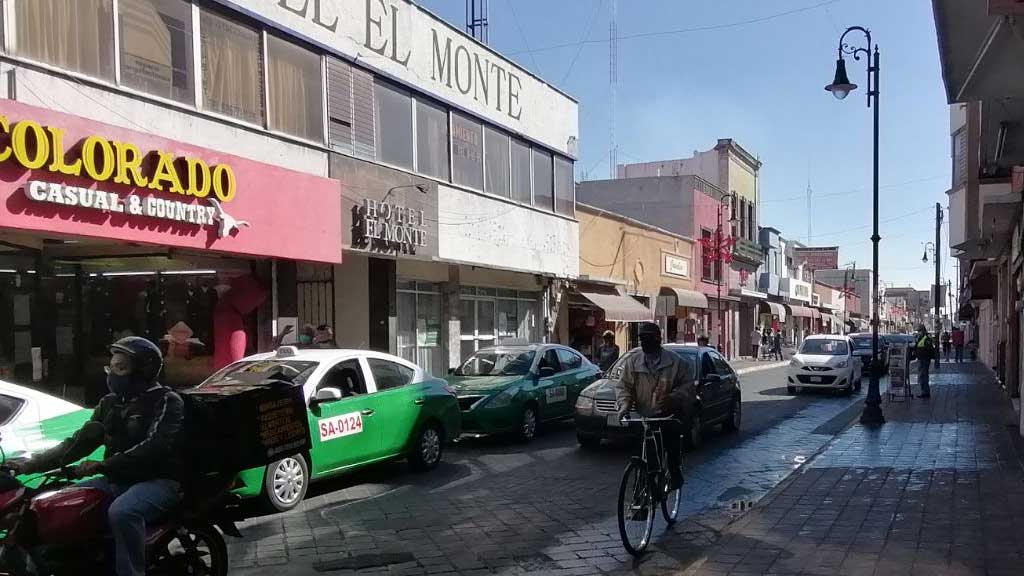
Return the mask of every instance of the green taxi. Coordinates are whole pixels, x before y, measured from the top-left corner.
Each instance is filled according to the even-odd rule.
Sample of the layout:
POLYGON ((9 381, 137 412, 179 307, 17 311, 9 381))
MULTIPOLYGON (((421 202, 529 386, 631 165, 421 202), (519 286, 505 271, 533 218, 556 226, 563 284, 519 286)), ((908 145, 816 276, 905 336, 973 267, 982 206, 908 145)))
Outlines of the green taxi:
POLYGON ((530 344, 491 347, 479 350, 466 359, 447 381, 455 391, 462 414, 462 431, 473 434, 513 434, 524 441, 532 440, 541 422, 563 419, 573 416, 576 400, 581 391, 599 377, 600 369, 571 348, 555 344, 530 344))
MULTIPOLYGON (((291 510, 303 500, 310 482, 386 460, 406 458, 416 470, 433 469, 441 460, 443 448, 460 434, 460 413, 456 399, 445 381, 431 376, 418 366, 395 356, 370 351, 333 349, 297 350, 293 347, 283 347, 275 353, 254 355, 225 367, 198 386, 209 391, 218 388, 258 384, 277 365, 290 374, 293 383, 302 386, 307 403, 312 449, 306 453, 290 455, 267 466, 240 472, 237 493, 244 498, 260 497, 266 506, 279 511, 291 510)), ((34 439, 33 444, 42 448, 53 445, 74 433, 92 414, 92 409, 84 409, 35 424, 22 432, 34 439)))

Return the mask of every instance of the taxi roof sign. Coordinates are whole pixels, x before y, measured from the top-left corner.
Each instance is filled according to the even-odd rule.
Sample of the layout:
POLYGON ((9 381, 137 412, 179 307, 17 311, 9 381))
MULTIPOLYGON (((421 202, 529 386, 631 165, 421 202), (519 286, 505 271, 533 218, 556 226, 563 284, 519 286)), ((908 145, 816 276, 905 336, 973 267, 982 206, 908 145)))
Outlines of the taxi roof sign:
POLYGON ((276 353, 276 357, 280 358, 293 357, 298 356, 298 349, 294 346, 282 346, 277 349, 276 353))

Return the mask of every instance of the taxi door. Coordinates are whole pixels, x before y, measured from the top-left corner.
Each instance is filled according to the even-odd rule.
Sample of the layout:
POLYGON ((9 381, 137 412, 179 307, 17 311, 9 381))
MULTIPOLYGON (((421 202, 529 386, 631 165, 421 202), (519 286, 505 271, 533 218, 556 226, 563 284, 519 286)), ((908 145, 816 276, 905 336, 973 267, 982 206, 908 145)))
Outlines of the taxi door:
POLYGON ((369 380, 363 365, 357 358, 342 361, 331 367, 317 384, 310 398, 309 416, 312 439, 312 475, 316 476, 374 459, 380 451, 381 429, 371 388, 367 384, 369 380), (316 391, 326 387, 336 388, 342 392, 342 399, 330 401, 316 401, 316 391))

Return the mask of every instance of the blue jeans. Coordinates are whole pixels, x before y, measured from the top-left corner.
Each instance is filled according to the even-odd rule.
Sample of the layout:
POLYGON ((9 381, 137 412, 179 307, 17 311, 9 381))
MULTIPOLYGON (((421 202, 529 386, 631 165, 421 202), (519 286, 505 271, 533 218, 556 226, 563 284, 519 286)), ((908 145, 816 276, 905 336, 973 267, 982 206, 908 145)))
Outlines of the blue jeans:
POLYGON ((929 372, 929 366, 930 362, 927 360, 919 360, 918 373, 918 382, 921 390, 921 394, 926 396, 930 395, 929 372))
POLYGON ((102 477, 83 482, 79 485, 100 489, 114 498, 108 510, 108 521, 115 544, 116 576, 144 576, 146 566, 145 553, 146 522, 154 522, 166 516, 178 502, 179 482, 168 479, 156 479, 129 485, 115 484, 102 477))

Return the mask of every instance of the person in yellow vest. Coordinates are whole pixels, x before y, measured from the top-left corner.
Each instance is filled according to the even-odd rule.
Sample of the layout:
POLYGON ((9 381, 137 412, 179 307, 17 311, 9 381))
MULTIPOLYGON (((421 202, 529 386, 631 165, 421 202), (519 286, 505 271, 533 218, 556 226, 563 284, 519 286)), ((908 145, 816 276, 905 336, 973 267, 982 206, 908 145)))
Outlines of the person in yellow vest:
POLYGON ((935 358, 936 350, 932 339, 924 325, 918 325, 917 336, 915 346, 916 352, 916 356, 918 363, 918 381, 921 391, 918 398, 930 398, 929 370, 931 361, 935 358))

